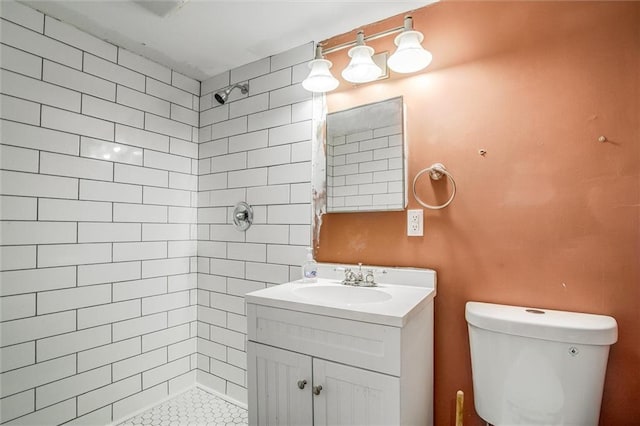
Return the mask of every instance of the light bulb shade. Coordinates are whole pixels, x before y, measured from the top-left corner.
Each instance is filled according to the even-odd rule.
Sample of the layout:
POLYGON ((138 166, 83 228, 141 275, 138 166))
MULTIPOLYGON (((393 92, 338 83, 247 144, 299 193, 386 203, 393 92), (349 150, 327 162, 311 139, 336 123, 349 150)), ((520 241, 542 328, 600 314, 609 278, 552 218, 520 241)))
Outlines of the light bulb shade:
POLYGON ((335 89, 339 85, 339 81, 331 74, 330 69, 332 65, 331 61, 324 59, 315 59, 310 61, 308 65, 310 69, 309 75, 307 77, 302 83, 303 88, 312 92, 327 92, 335 89))
POLYGON ((374 49, 368 46, 358 45, 349 50, 348 55, 352 58, 349 64, 342 72, 342 77, 346 80, 352 83, 365 83, 373 81, 382 75, 382 70, 373 62, 372 57, 374 49))
POLYGON ((421 46, 424 36, 419 31, 404 31, 395 38, 395 44, 398 46, 396 50, 389 58, 387 62, 390 69, 398 73, 412 73, 426 68, 432 62, 432 54, 421 46))

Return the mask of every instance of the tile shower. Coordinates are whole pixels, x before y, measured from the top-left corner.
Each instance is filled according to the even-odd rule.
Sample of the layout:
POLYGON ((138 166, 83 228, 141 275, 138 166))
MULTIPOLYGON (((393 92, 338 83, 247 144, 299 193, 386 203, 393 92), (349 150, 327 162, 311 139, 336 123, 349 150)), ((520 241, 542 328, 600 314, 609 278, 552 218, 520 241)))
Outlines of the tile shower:
POLYGON ((246 403, 246 343, 244 292, 297 278, 310 233, 310 97, 299 86, 313 52, 310 44, 229 71, 201 83, 14 2, 3 2, 1 29, 1 170, 0 381, 0 422, 20 424, 108 424, 198 384, 246 403), (255 207, 256 221, 246 233, 235 231, 229 217, 234 204, 243 200, 255 207), (212 98, 215 92, 235 82, 250 82, 249 95, 234 93, 223 107, 212 98))

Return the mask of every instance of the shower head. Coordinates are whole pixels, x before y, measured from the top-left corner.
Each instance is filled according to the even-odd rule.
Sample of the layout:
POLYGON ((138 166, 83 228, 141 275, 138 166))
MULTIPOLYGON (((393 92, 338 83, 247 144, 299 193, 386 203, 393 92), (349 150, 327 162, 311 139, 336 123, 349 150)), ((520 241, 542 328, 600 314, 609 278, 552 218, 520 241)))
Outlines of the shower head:
POLYGON ((225 90, 220 92, 215 93, 214 97, 219 104, 224 105, 227 100, 229 95, 234 88, 240 88, 242 94, 247 94, 249 89, 249 83, 243 84, 236 84, 225 90))

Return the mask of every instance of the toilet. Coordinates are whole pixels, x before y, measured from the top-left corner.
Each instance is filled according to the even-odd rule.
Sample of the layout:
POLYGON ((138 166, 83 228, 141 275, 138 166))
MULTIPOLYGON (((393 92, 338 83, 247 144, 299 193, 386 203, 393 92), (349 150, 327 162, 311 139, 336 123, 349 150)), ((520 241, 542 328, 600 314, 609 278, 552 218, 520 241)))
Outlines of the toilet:
POLYGON ((495 426, 530 425, 573 425, 578 426, 598 425, 606 369, 610 345, 617 341, 617 324, 614 318, 607 316, 474 302, 467 302, 465 312, 469 333, 475 410, 483 420, 495 426))

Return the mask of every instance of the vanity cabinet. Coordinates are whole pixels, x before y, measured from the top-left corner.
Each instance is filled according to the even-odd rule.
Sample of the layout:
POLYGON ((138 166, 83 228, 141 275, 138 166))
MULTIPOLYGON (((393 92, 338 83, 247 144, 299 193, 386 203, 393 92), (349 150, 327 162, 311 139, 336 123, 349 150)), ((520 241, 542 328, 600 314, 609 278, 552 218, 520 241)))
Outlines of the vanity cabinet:
POLYGON ((433 425, 433 294, 428 301, 418 303, 402 318, 359 312, 352 309, 301 303, 260 296, 287 290, 284 286, 277 290, 265 289, 247 295, 248 341, 248 386, 249 424, 260 426, 305 425, 433 425))

